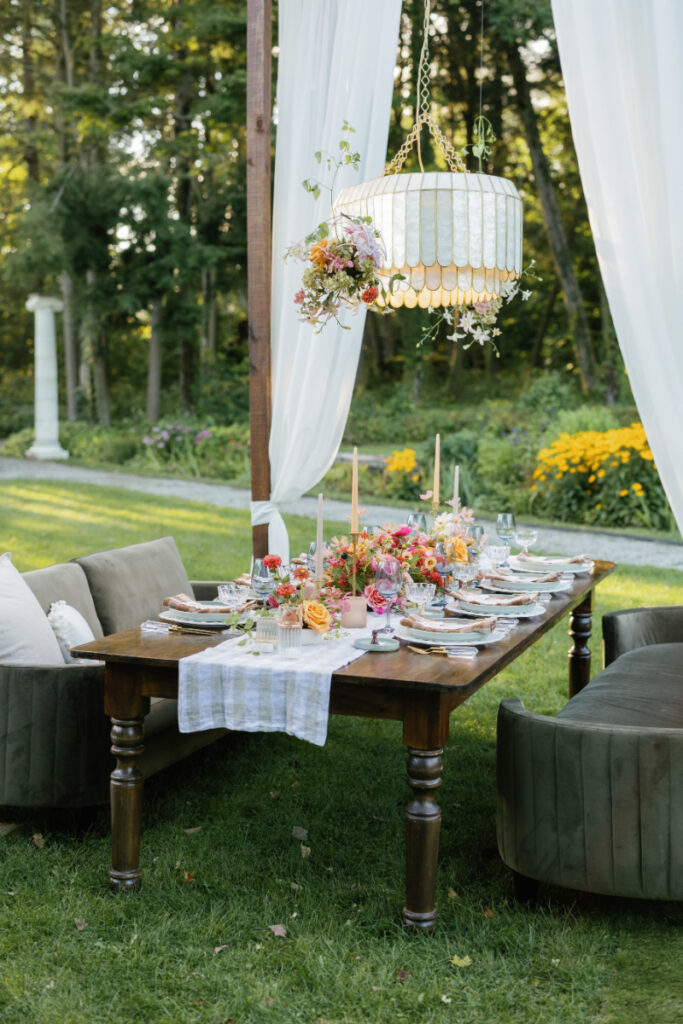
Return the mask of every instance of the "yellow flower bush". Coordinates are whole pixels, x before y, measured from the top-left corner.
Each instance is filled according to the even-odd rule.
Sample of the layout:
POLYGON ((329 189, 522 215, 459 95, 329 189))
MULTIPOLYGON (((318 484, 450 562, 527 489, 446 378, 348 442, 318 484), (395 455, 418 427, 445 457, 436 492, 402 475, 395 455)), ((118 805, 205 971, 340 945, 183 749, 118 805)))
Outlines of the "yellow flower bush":
POLYGON ((532 488, 536 492, 535 505, 555 517, 568 521, 591 522, 615 525, 644 525, 652 527, 666 527, 670 520, 670 512, 642 424, 634 421, 630 426, 604 431, 585 431, 573 434, 564 434, 538 453, 532 488))
POLYGON ((384 490, 387 496, 408 499, 417 498, 423 485, 422 471, 417 459, 415 449, 408 447, 400 450, 394 450, 391 456, 385 459, 384 490))

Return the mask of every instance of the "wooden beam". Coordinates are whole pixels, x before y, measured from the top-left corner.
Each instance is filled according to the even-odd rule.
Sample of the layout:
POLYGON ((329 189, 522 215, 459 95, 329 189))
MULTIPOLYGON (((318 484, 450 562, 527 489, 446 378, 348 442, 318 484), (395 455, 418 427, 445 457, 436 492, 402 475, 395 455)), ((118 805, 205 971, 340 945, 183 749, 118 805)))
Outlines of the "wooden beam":
MULTIPOLYGON (((270 426, 271 389, 270 333, 271 317, 271 87, 272 0, 247 0, 247 251, 248 273, 248 322, 250 373, 249 378, 251 442, 251 477, 252 501, 270 500, 270 467, 268 450, 270 426)), ((263 557, 268 551, 268 526, 255 526, 253 530, 253 552, 255 557, 263 557)))

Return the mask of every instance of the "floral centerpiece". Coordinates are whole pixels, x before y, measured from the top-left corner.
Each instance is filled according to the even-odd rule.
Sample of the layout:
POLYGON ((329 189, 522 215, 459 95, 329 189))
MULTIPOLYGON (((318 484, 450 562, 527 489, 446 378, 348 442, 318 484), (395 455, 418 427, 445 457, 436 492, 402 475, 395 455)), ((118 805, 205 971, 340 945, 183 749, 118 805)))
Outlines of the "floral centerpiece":
POLYGON ((269 554, 264 559, 264 564, 274 578, 275 587, 268 600, 269 607, 280 611, 280 622, 284 624, 304 621, 303 625, 321 634, 329 630, 332 623, 332 617, 325 604, 317 600, 303 598, 304 585, 310 576, 308 569, 302 566, 296 566, 291 569, 283 564, 282 559, 279 555, 269 554))

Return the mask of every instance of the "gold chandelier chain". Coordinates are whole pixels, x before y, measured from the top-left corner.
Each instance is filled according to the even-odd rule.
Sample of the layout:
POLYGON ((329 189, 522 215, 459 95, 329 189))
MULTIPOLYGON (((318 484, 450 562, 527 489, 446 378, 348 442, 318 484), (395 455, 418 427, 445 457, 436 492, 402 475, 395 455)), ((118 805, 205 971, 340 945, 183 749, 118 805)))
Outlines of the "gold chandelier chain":
POLYGON ((465 164, 459 154, 445 136, 434 120, 430 112, 429 57, 429 31, 431 8, 431 0, 425 0, 423 28, 423 38, 418 70, 415 121, 411 130, 393 159, 386 167, 385 174, 394 174, 400 172, 412 148, 416 144, 420 169, 424 173, 421 151, 420 140, 422 127, 426 125, 445 159, 451 172, 466 172, 465 164))

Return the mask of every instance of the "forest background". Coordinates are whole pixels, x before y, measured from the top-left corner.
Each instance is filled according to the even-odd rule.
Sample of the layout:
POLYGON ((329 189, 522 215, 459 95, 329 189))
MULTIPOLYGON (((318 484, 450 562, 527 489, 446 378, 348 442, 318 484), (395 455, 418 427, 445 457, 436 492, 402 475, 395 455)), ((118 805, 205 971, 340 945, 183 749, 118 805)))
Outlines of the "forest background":
MULTIPOLYGON (((33 411, 33 323, 24 305, 30 293, 57 294, 64 302, 59 353, 63 443, 77 459, 248 481, 248 369, 246 303, 245 91, 246 3, 242 0, 113 0, 7 0, 0 10, 0 433, 6 454, 20 454, 29 446, 33 411)), ((441 429, 445 443, 444 470, 460 462, 465 499, 484 509, 511 503, 517 510, 570 520, 670 529, 672 519, 646 442, 628 426, 637 419, 599 272, 570 131, 549 0, 488 0, 480 53, 481 0, 437 0, 430 33, 432 112, 457 147, 471 150, 482 85, 482 110, 498 136, 484 170, 513 179, 524 199, 525 263, 534 262, 531 299, 504 307, 498 355, 491 346, 464 348, 449 341, 447 324, 420 344, 429 325, 428 313, 409 309, 388 317, 368 316, 346 440, 390 457, 365 469, 367 490, 412 502, 430 474, 430 435, 441 429), (587 430, 605 435, 604 451, 582 439, 587 430)), ((387 153, 395 154, 412 123, 424 9, 422 0, 404 0, 387 153)), ((442 156, 423 141, 425 169, 441 169, 442 156)), ((326 489, 346 488, 345 466, 332 469, 326 489)))

